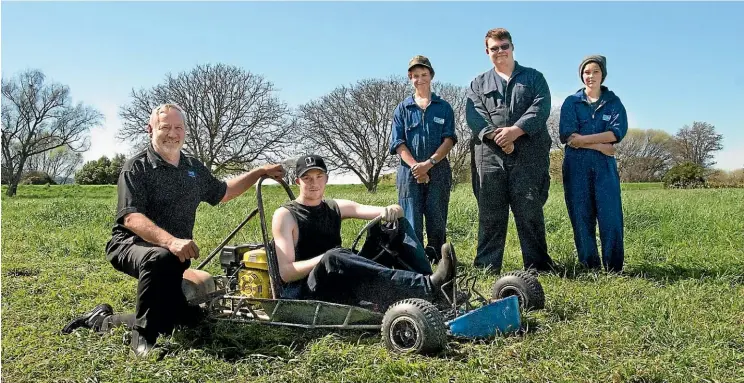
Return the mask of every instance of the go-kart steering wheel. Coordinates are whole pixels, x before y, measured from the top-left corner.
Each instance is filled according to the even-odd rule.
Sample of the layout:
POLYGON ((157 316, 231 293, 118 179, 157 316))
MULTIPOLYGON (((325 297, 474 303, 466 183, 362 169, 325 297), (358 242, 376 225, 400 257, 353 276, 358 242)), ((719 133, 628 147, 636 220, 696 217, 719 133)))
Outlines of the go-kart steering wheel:
MULTIPOLYGON (((366 224, 359 232, 352 245, 351 250, 354 254, 358 254, 361 249, 357 251, 357 246, 362 237, 370 231, 374 227, 381 223, 383 217, 378 216, 366 224)), ((389 253, 395 257, 397 257, 397 252, 389 248, 385 244, 381 243, 382 250, 377 254, 368 255, 367 258, 373 261, 377 261, 379 257, 386 253, 389 253)), ((382 226, 382 232, 397 232, 398 228, 398 221, 394 221, 382 226)))
POLYGON ((367 223, 359 232, 356 237, 352 245, 351 250, 354 254, 357 254, 358 252, 356 248, 362 236, 369 232, 370 228, 380 223, 383 217, 379 216, 372 220, 367 223))
POLYGON ((397 246, 381 238, 376 247, 372 246, 369 247, 375 249, 372 254, 360 254, 368 244, 362 245, 361 249, 357 250, 358 243, 365 234, 369 234, 370 230, 379 224, 382 237, 391 238, 398 235, 399 227, 398 221, 388 222, 381 225, 382 217, 377 217, 365 225, 360 231, 353 242, 351 249, 353 253, 361 256, 373 261, 378 262, 393 268, 408 270, 414 270, 410 265, 400 258, 397 246), (389 254, 389 258, 382 255, 389 254))

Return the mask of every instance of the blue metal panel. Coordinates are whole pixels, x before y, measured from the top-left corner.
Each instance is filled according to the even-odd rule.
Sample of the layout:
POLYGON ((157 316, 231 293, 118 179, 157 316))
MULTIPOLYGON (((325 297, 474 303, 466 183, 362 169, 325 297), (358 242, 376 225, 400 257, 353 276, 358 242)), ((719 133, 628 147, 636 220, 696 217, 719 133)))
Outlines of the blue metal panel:
POLYGON ((450 330, 450 335, 472 338, 485 338, 493 336, 500 333, 505 334, 519 330, 521 321, 518 298, 515 296, 510 296, 503 299, 498 300, 456 318, 446 323, 450 330))

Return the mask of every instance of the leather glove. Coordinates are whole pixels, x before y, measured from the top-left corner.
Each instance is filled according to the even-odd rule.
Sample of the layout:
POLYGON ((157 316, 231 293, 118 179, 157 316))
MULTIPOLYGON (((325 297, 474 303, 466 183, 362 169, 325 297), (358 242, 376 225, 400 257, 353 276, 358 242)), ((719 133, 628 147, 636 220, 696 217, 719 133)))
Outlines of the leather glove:
POLYGON ((397 204, 393 204, 385 207, 383 212, 381 215, 383 221, 390 222, 396 222, 399 218, 403 217, 403 210, 401 206, 397 204))

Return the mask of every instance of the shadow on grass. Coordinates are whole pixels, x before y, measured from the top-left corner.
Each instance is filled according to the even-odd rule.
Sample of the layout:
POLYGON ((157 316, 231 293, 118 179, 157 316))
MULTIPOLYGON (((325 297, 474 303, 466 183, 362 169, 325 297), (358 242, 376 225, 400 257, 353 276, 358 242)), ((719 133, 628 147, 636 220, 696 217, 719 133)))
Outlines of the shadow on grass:
POLYGON ((744 274, 741 274, 741 270, 744 270, 744 265, 726 270, 722 270, 714 267, 707 268, 682 266, 674 264, 653 264, 646 263, 642 264, 630 265, 625 268, 624 275, 651 280, 658 283, 667 284, 674 283, 683 280, 687 280, 718 279, 722 278, 728 281, 733 285, 738 285, 744 283, 744 274), (739 270, 738 275, 736 270, 739 270))
POLYGON ((437 354, 428 356, 428 357, 438 359, 446 359, 463 363, 467 363, 474 354, 472 349, 479 346, 488 345, 495 343, 502 343, 507 339, 515 339, 519 342, 531 334, 538 331, 540 327, 537 320, 528 317, 523 319, 522 326, 519 331, 506 334, 499 334, 486 338, 473 339, 461 337, 449 337, 446 347, 442 351, 437 354))
POLYGON ((19 267, 6 268, 3 272, 3 275, 7 277, 31 277, 39 275, 41 271, 37 268, 19 267))
MULTIPOLYGON (((232 363, 250 359, 257 359, 284 362, 292 361, 323 337, 332 336, 339 341, 356 345, 383 345, 379 331, 366 330, 312 330, 272 325, 238 323, 216 320, 207 320, 192 328, 182 328, 174 332, 170 341, 161 347, 159 360, 168 355, 191 349, 198 349, 216 358, 232 363)), ((427 358, 467 361, 472 346, 491 343, 497 338, 523 338, 539 331, 541 326, 538 320, 531 316, 524 316, 520 331, 508 334, 501 334, 485 339, 475 339, 448 337, 448 343, 443 351, 435 354, 421 356, 427 358)))
POLYGON ((309 344, 325 336, 332 334, 345 342, 357 344, 373 344, 381 341, 377 331, 352 330, 336 331, 318 329, 314 330, 261 324, 239 323, 219 320, 207 320, 192 328, 183 328, 173 334, 172 338, 173 344, 164 351, 168 353, 186 349, 200 349, 210 355, 228 362, 235 362, 248 358, 272 359, 282 361, 287 361, 293 359, 307 348, 309 344))
POLYGON ((608 272, 601 268, 587 268, 576 260, 572 259, 555 265, 551 271, 541 273, 538 275, 551 275, 570 280, 589 280, 596 279, 601 276, 610 276, 640 278, 663 284, 670 284, 685 280, 718 279, 724 279, 735 285, 744 283, 744 276, 740 270, 744 270, 744 265, 739 266, 733 265, 728 269, 722 269, 714 267, 698 267, 682 266, 675 264, 654 264, 648 263, 625 265, 623 273, 616 273, 608 272))

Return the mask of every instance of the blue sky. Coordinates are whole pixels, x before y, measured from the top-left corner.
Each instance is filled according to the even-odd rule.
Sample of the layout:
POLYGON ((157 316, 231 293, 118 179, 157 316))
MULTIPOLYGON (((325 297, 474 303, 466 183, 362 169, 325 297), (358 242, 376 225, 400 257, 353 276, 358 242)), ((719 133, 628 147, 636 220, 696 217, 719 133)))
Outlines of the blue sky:
POLYGON ((694 121, 709 121, 724 137, 724 148, 716 157, 720 169, 744 168, 744 63, 744 22, 744 3, 640 2, 461 2, 225 2, 217 3, 195 2, 1 2, 1 75, 7 77, 27 68, 41 69, 50 79, 70 86, 74 99, 96 107, 106 116, 105 126, 91 130, 92 146, 85 160, 126 152, 128 146, 113 139, 120 122, 117 116, 119 106, 129 102, 130 89, 155 86, 169 73, 187 71, 199 64, 220 62, 240 66, 273 82, 279 90, 278 96, 294 107, 359 79, 405 74, 407 61, 416 54, 428 55, 436 71, 436 80, 466 86, 474 76, 491 68, 482 43, 487 29, 504 26, 513 34, 516 60, 541 71, 550 85, 554 106, 581 87, 577 65, 586 54, 602 53, 608 60, 607 86, 618 94, 627 108, 631 128, 661 129, 671 133, 694 121))

